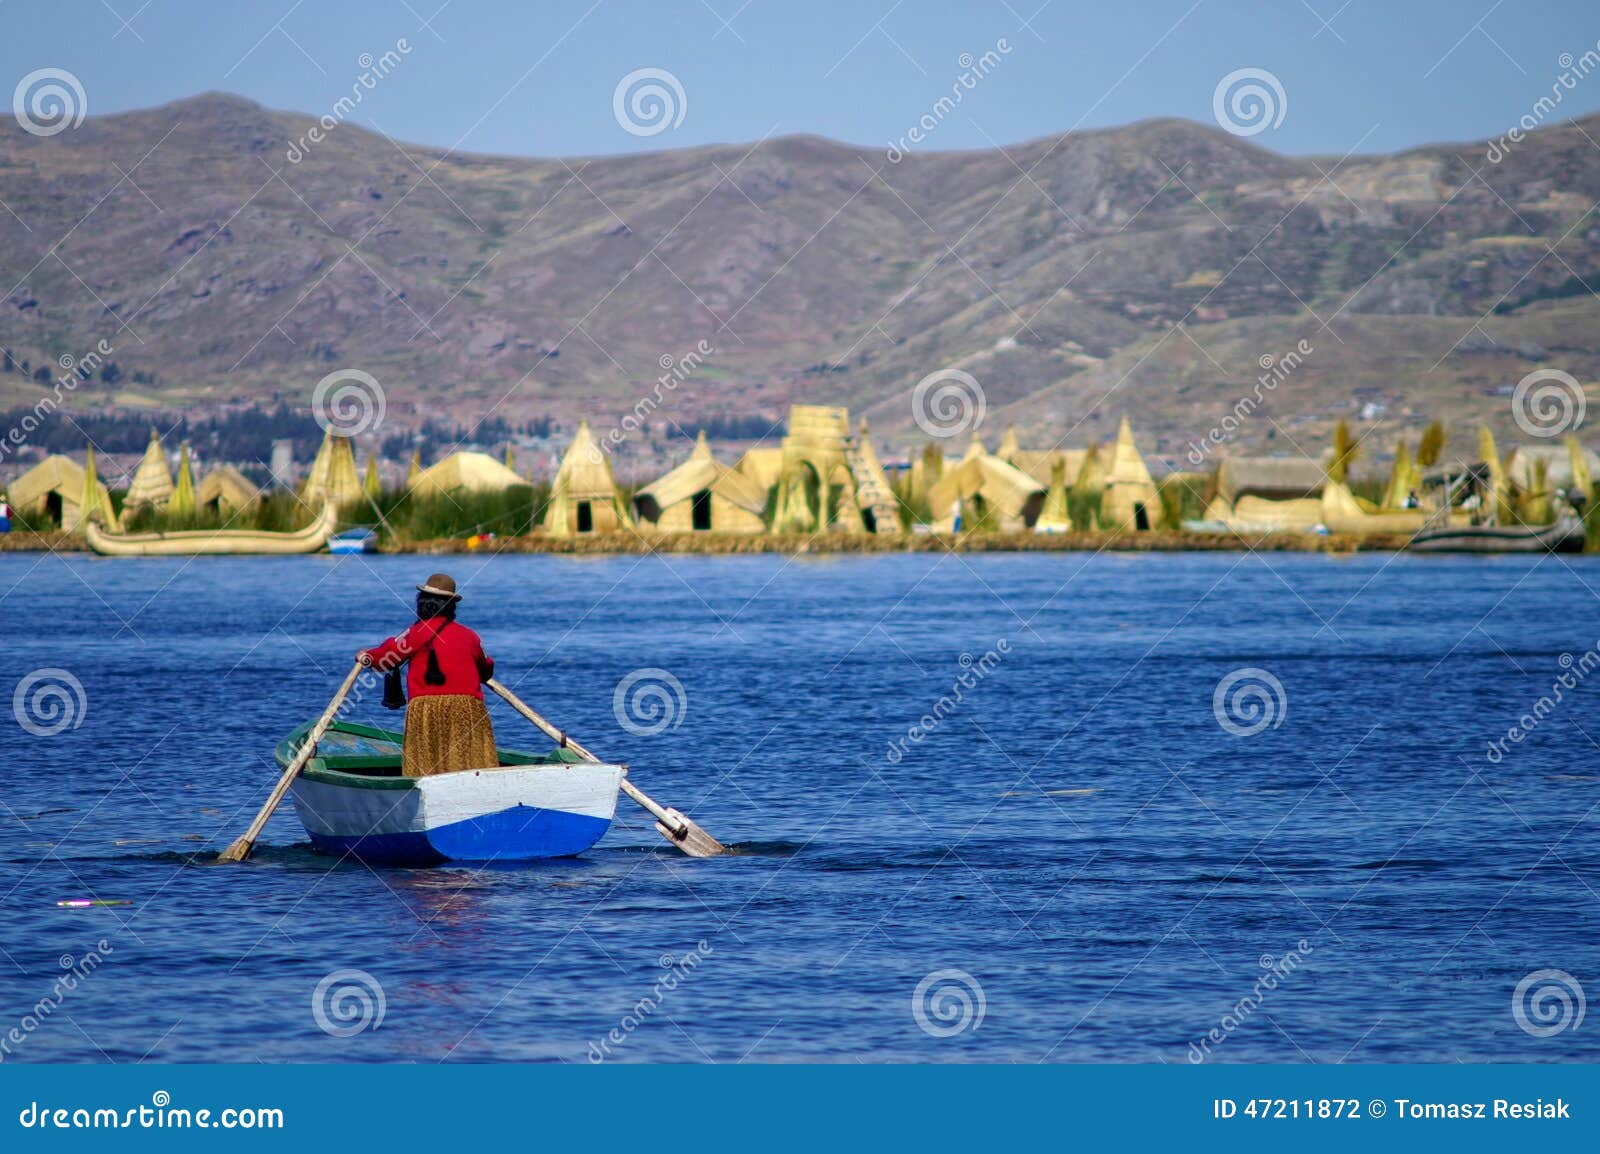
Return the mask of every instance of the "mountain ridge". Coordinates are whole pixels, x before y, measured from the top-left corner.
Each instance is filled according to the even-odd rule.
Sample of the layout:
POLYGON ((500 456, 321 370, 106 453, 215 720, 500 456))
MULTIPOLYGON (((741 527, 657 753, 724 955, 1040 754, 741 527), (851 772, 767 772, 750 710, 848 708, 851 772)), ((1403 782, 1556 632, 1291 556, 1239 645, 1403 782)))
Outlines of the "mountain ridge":
MULTIPOLYGON (((1234 438, 1237 449, 1289 451, 1362 407, 1407 426, 1433 416, 1515 435, 1505 388, 1536 367, 1559 367, 1589 381, 1600 371, 1593 285, 1599 285, 1600 115, 1539 129, 1496 166, 1473 141, 1338 158, 1282 156, 1217 128, 1166 117, 970 152, 913 151, 892 165, 881 150, 810 136, 586 158, 533 158, 446 152, 341 123, 292 164, 287 151, 317 119, 224 94, 201 94, 154 108, 100 116, 47 139, 0 125, 0 289, 0 343, 32 369, 112 340, 118 379, 85 385, 74 403, 203 406, 246 400, 307 404, 316 381, 335 368, 362 368, 382 381, 397 423, 432 416, 620 420, 674 363, 706 341, 714 348, 653 419, 687 426, 712 414, 779 416, 792 400, 847 404, 889 433, 915 434, 910 391, 928 373, 961 367, 982 385, 992 437, 1010 420, 1044 440, 1103 438, 1128 411, 1153 449, 1171 455, 1215 423, 1260 376, 1260 361, 1308 341, 1315 349, 1234 438)), ((0 372, 0 399, 17 404, 39 395, 43 383, 0 372)))

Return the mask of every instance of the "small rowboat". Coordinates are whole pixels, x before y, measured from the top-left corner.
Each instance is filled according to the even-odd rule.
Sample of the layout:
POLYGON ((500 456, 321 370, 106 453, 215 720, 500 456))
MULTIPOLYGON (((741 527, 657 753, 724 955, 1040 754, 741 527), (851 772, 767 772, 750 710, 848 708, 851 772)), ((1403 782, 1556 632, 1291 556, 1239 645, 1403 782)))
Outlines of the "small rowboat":
MULTIPOLYGON (((499 749, 500 766, 415 778, 401 776, 401 733, 345 721, 334 721, 318 744, 317 752, 292 783, 292 795, 297 813, 318 852, 355 856, 374 865, 426 865, 449 861, 517 861, 577 855, 593 846, 610 827, 626 766, 585 761, 566 748, 545 755, 499 749)), ((309 722, 280 743, 275 753, 280 766, 289 766, 313 726, 309 722)))
POLYGON ((328 539, 327 546, 331 554, 340 555, 376 553, 378 543, 378 534, 369 526, 359 526, 336 534, 328 539))

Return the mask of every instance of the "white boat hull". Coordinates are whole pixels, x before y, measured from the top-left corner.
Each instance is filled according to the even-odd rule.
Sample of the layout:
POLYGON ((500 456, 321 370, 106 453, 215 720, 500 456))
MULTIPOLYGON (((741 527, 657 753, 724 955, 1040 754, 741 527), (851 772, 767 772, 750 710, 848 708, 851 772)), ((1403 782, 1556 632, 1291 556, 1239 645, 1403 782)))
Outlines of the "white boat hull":
POLYGON ((586 762, 520 766, 464 771, 419 778, 357 778, 351 774, 309 770, 293 782, 292 793, 296 811, 318 850, 389 864, 427 864, 445 861, 510 861, 575 855, 591 847, 610 828, 624 766, 586 762))

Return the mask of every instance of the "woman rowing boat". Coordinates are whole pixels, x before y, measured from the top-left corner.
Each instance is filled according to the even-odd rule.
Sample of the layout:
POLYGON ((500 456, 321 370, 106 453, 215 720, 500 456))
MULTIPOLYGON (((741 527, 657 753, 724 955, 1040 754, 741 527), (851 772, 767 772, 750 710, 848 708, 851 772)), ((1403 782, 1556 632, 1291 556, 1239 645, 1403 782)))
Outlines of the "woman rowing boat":
POLYGON ((481 684, 494 676, 494 662, 486 655, 476 632, 454 621, 460 597, 452 577, 439 572, 417 587, 417 620, 405 632, 357 655, 358 660, 387 674, 406 664, 406 688, 410 701, 405 722, 402 771, 407 778, 497 766, 498 759, 491 721, 482 696, 481 684))

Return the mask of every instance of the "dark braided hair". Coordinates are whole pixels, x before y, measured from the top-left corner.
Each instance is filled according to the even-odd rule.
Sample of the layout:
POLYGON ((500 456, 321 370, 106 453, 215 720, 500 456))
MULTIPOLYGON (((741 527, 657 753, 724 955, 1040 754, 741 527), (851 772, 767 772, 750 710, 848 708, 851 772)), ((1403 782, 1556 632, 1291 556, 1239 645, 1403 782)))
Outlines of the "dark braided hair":
POLYGON ((423 622, 440 616, 451 623, 455 620, 458 598, 419 592, 416 599, 417 618, 423 622))
MULTIPOLYGON (((427 621, 441 617, 447 622, 454 622, 458 598, 435 594, 419 592, 416 601, 417 612, 419 621, 427 621)), ((427 648, 427 662, 424 673, 424 683, 431 685, 443 685, 446 680, 433 645, 429 644, 427 648)))

